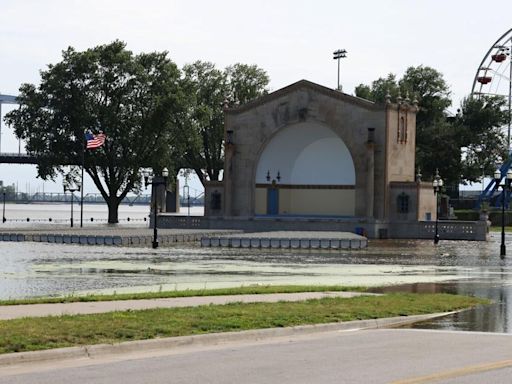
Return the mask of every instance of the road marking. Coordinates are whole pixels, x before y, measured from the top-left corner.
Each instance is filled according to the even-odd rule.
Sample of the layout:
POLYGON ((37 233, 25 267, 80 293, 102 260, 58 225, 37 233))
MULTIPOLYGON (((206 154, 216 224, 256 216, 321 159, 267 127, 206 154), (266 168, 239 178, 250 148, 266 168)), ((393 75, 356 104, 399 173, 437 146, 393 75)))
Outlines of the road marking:
POLYGON ((461 376, 473 374, 498 369, 504 368, 512 366, 512 360, 504 360, 495 362, 470 366, 448 371, 440 372, 429 375, 412 378, 401 380, 391 382, 390 384, 421 384, 428 383, 445 379, 455 378, 461 376))

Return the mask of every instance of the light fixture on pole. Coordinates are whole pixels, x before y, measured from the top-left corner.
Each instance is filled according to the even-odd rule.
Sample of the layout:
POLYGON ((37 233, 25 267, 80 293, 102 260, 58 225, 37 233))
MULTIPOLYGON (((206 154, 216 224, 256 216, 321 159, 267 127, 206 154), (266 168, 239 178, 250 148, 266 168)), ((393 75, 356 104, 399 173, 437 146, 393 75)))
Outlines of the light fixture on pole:
POLYGON ((74 192, 82 190, 81 189, 81 185, 82 187, 81 181, 77 181, 69 180, 65 177, 63 180, 63 187, 64 193, 68 192, 68 190, 71 194, 71 210, 70 227, 74 226, 73 220, 74 221, 73 215, 74 193, 74 192))
POLYGON ((183 187, 183 198, 187 200, 187 209, 188 207, 187 213, 188 211, 187 215, 190 216, 190 188, 188 184, 188 176, 185 176, 185 184, 183 187))
POLYGON ((6 197, 6 192, 3 192, 3 217, 2 222, 5 223, 7 219, 6 219, 5 215, 5 211, 6 197))
POLYGON ((157 223, 157 217, 158 219, 157 212, 158 208, 157 199, 157 194, 156 194, 158 186, 167 186, 167 180, 169 173, 168 169, 164 168, 162 171, 162 176, 163 180, 159 180, 153 177, 153 173, 146 170, 143 173, 145 186, 146 190, 148 185, 152 185, 153 189, 153 213, 154 214, 153 219, 153 227, 154 225, 152 248, 154 249, 158 248, 159 242, 158 244, 157 223))
POLYGON ((339 49, 333 52, 333 59, 338 61, 338 73, 337 90, 340 91, 341 91, 340 79, 340 59, 342 58, 346 58, 347 51, 344 49, 339 49))
POLYGON ((440 210, 439 209, 439 193, 441 192, 443 185, 443 181, 439 174, 438 168, 437 170, 436 168, 436 173, 435 175, 432 183, 435 197, 436 201, 436 212, 435 229, 434 244, 438 244, 440 239, 438 231, 438 222, 440 210))
POLYGON ((502 205, 501 236, 500 255, 501 259, 506 255, 505 234, 505 200, 507 193, 509 193, 511 189, 512 177, 512 169, 509 169, 506 174, 505 183, 500 185, 501 178, 502 178, 501 172, 498 168, 494 173, 494 177, 496 184, 496 191, 501 185, 502 189, 502 205))

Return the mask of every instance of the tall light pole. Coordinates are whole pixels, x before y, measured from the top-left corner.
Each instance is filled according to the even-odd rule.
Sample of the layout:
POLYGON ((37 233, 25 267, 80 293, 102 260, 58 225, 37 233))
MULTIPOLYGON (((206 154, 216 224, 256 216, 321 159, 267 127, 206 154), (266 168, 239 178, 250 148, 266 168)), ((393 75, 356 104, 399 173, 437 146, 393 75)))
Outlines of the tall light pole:
POLYGON ((436 173, 435 175, 432 183, 435 197, 436 201, 436 212, 435 229, 434 244, 438 244, 440 239, 438 231, 438 227, 439 213, 440 212, 439 205, 439 193, 441 192, 443 185, 443 181, 439 174, 438 168, 437 170, 436 168, 436 173))
POLYGON ((74 192, 82 190, 81 189, 81 185, 82 187, 81 181, 74 181, 64 178, 63 181, 63 186, 64 192, 65 194, 68 190, 71 194, 71 210, 70 227, 73 228, 74 224, 73 212, 74 196, 74 192))
POLYGON ((188 184, 188 175, 185 175, 185 184, 183 188, 183 197, 187 199, 187 204, 188 212, 187 216, 190 216, 190 188, 188 184))
POLYGON ((2 222, 5 223, 7 219, 6 219, 5 215, 5 211, 6 197, 6 192, 3 192, 3 217, 2 222))
POLYGON ((333 59, 338 61, 338 67, 337 86, 337 90, 340 91, 341 91, 340 80, 340 59, 342 58, 346 58, 347 51, 344 49, 339 49, 333 52, 333 59))
POLYGON ((152 248, 154 249, 158 248, 159 244, 158 242, 157 227, 157 210, 158 206, 157 201, 157 187, 161 185, 167 186, 167 180, 169 172, 167 168, 164 168, 162 171, 163 180, 158 180, 154 178, 152 172, 147 171, 147 170, 143 172, 144 180, 146 190, 148 185, 152 185, 154 194, 154 199, 153 214, 154 212, 153 221, 153 227, 154 225, 152 248))
POLYGON ((502 189, 502 219, 501 228, 502 226, 501 235, 500 256, 502 259, 506 255, 505 234, 505 195, 511 190, 512 176, 512 169, 509 169, 506 174, 505 183, 500 185, 501 177, 501 172, 498 168, 494 173, 494 178, 496 182, 496 191, 501 185, 502 189))

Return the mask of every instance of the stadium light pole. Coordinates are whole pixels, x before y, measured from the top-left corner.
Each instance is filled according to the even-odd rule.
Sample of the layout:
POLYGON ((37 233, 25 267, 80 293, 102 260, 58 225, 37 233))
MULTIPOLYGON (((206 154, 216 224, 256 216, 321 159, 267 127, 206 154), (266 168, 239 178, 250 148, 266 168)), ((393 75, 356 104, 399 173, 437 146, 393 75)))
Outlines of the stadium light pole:
POLYGON ((158 220, 157 211, 158 205, 157 200, 156 188, 161 185, 166 186, 167 184, 167 180, 169 173, 168 169, 165 167, 162 171, 163 180, 158 180, 151 175, 146 169, 143 173, 145 185, 146 190, 148 185, 152 185, 154 194, 153 217, 153 227, 154 225, 152 248, 154 249, 158 248, 159 244, 158 242, 157 225, 157 218, 158 220))
POLYGON ((339 49, 333 52, 333 59, 338 61, 338 65, 337 84, 337 90, 340 91, 341 91, 340 84, 340 59, 342 58, 346 58, 347 51, 344 49, 339 49))

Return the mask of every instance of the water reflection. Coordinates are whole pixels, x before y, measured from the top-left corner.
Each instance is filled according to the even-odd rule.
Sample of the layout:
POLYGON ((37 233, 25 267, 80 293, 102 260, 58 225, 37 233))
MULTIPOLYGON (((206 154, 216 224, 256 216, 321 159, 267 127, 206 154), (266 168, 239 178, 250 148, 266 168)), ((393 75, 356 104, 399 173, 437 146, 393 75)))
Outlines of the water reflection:
POLYGON ((487 332, 512 333, 512 282, 510 278, 510 273, 497 273, 490 278, 473 281, 469 281, 446 283, 424 284, 423 283, 384 288, 374 290, 380 292, 407 292, 430 293, 437 293, 441 292, 476 296, 491 299, 494 304, 481 306, 465 311, 441 318, 421 323, 414 324, 409 328, 430 329, 438 329, 460 331, 472 331, 487 332))

